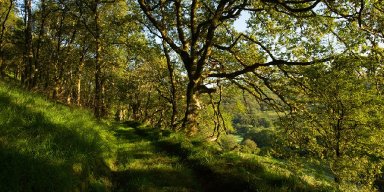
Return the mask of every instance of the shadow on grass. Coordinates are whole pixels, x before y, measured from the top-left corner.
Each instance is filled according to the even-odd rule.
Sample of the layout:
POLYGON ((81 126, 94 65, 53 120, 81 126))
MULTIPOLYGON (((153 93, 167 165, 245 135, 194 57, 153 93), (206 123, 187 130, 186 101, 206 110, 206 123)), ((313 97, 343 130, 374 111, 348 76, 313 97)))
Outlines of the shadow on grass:
POLYGON ((21 153, 16 150, 2 147, 0 147, 0 191, 67 191, 75 188, 72 185, 80 181, 74 181, 72 176, 65 165, 56 165, 47 160, 39 159, 31 155, 21 153))
POLYGON ((174 140, 169 138, 165 139, 163 138, 164 133, 160 130, 151 128, 141 128, 139 127, 135 129, 137 134, 151 141, 156 148, 171 155, 178 156, 185 166, 191 168, 202 186, 202 191, 286 191, 330 191, 327 189, 316 189, 309 186, 293 177, 290 177, 268 172, 264 167, 264 166, 253 160, 244 159, 236 155, 232 156, 222 156, 213 151, 207 150, 201 142, 192 142, 194 145, 186 145, 182 143, 183 141, 174 140), (207 158, 203 155, 207 152, 213 156, 207 158), (197 153, 202 153, 202 156, 201 156, 197 153))
POLYGON ((144 139, 135 134, 135 130, 133 129, 116 129, 118 130, 114 130, 114 136, 117 138, 124 140, 126 142, 136 142, 144 139))
POLYGON ((193 159, 189 157, 193 152, 185 148, 179 143, 173 143, 165 141, 160 141, 157 143, 157 147, 166 152, 170 154, 178 156, 182 159, 183 163, 193 169, 203 187, 204 191, 252 191, 250 187, 250 183, 246 180, 238 175, 233 174, 230 169, 226 169, 226 164, 221 165, 221 173, 215 170, 207 164, 206 164, 200 159, 193 159))
MULTIPOLYGON (((129 127, 123 128, 115 130, 115 135, 121 145, 119 151, 118 149, 117 161, 121 168, 112 172, 112 176, 114 183, 114 187, 113 191, 193 191, 201 191, 201 187, 191 170, 182 166, 179 161, 179 158, 165 153, 157 149, 155 141, 147 137, 144 137, 136 133, 136 130, 132 127, 140 125, 139 124, 129 122, 129 127)), ((128 124, 124 123, 124 127, 128 124)))
MULTIPOLYGON (((147 128, 143 129, 136 127, 125 132, 121 130, 117 134, 121 136, 126 136, 129 138, 133 135, 139 135, 141 139, 144 139, 151 142, 151 145, 158 151, 164 152, 169 155, 178 157, 180 162, 185 166, 193 170, 193 177, 198 181, 199 187, 195 190, 200 191, 250 191, 249 183, 242 178, 240 178, 236 175, 231 174, 230 172, 222 173, 218 173, 214 171, 208 166, 204 164, 199 160, 189 158, 192 152, 189 150, 182 147, 180 143, 174 143, 165 141, 160 139, 163 135, 169 135, 168 131, 162 131, 155 129, 151 129, 147 128)), ((177 183, 180 183, 180 178, 182 174, 172 171, 172 172, 161 170, 129 170, 119 173, 115 173, 117 177, 129 178, 131 179, 144 178, 148 179, 157 186, 168 186, 163 183, 165 178, 170 175, 177 176, 174 182, 169 183, 169 186, 178 187, 186 186, 184 185, 177 186, 177 183), (157 180, 160 183, 156 183, 157 180)), ((130 189, 134 188, 136 190, 140 191, 143 189, 135 188, 134 184, 128 184, 128 186, 123 186, 130 189)), ((172 191, 181 191, 179 190, 169 190, 172 191)))
POLYGON ((37 112, 33 110, 33 97, 29 108, 25 103, 16 103, 5 93, 0 91, 0 191, 61 191, 90 190, 93 186, 89 179, 90 175, 94 173, 99 164, 102 164, 102 151, 97 141, 99 137, 95 134, 91 139, 82 135, 72 127, 67 127, 62 124, 56 124, 49 119, 41 112, 37 112))
POLYGON ((200 191, 197 186, 192 186, 186 185, 186 180, 190 179, 180 172, 175 170, 153 169, 127 169, 129 170, 113 173, 113 181, 127 181, 125 182, 117 182, 115 186, 115 191, 125 191, 129 192, 140 191, 189 191, 200 191))

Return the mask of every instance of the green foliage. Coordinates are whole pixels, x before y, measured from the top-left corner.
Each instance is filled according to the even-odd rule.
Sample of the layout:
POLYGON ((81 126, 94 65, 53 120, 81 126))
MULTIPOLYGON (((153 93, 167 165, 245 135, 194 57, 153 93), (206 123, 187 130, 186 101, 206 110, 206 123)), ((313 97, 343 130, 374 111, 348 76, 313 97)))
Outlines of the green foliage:
POLYGON ((381 90, 377 89, 375 85, 374 77, 367 72, 363 65, 369 62, 368 58, 361 57, 353 59, 349 58, 338 59, 329 65, 318 65, 307 68, 303 74, 303 80, 307 90, 300 93, 300 96, 295 98, 296 110, 285 117, 285 124, 282 125, 289 131, 291 146, 296 150, 305 149, 304 154, 324 159, 329 163, 331 169, 335 175, 335 179, 344 187, 356 187, 360 189, 372 189, 374 180, 380 172, 379 167, 383 166, 383 160, 384 154, 378 149, 384 147, 378 138, 382 138, 384 134, 381 128, 383 123, 381 90))
POLYGON ((252 140, 256 142, 259 147, 272 147, 275 142, 277 139, 276 133, 277 134, 278 134, 275 130, 269 129, 253 129, 253 130, 249 132, 246 136, 247 138, 251 138, 252 140))
POLYGON ((227 135, 223 135, 219 137, 219 143, 223 150, 226 151, 231 151, 239 148, 239 144, 238 139, 235 135, 229 134, 227 135))
POLYGON ((260 150, 257 145, 253 140, 249 139, 246 139, 242 142, 241 151, 245 153, 257 154, 261 151, 260 150))

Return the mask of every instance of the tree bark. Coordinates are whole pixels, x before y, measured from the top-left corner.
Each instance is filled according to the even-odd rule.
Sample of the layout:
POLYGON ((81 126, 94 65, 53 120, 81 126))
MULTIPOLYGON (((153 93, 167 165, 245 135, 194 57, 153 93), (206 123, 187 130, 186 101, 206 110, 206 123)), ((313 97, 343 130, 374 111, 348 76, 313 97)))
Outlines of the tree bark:
POLYGON ((25 37, 24 54, 24 62, 25 66, 22 79, 22 82, 26 88, 31 89, 33 85, 32 84, 32 80, 34 77, 33 55, 32 44, 32 17, 31 4, 31 0, 24 0, 24 10, 25 14, 24 18, 25 26, 24 33, 25 37))
POLYGON ((103 115, 103 98, 102 89, 103 85, 102 80, 101 55, 102 49, 100 35, 99 12, 98 7, 100 3, 99 0, 95 0, 93 10, 94 14, 95 30, 95 35, 94 33, 96 51, 95 58, 95 80, 94 99, 95 97, 94 104, 94 114, 97 118, 101 118, 103 115))
POLYGON ((172 107, 172 112, 170 122, 171 126, 173 130, 176 130, 176 119, 178 111, 177 108, 176 88, 174 77, 174 68, 171 62, 171 60, 168 51, 169 51, 166 46, 166 44, 163 40, 162 44, 163 46, 163 50, 166 57, 168 72, 169 74, 170 86, 171 102, 170 100, 172 107))
POLYGON ((0 41, 0 76, 3 77, 5 76, 5 69, 6 67, 4 63, 4 54, 3 50, 4 42, 4 36, 6 28, 6 23, 8 19, 13 6, 13 0, 10 0, 9 3, 8 10, 7 8, 5 16, 1 24, 0 41))
POLYGON ((38 77, 34 77, 32 80, 32 84, 35 85, 36 85, 38 80, 41 80, 41 71, 42 71, 39 59, 40 55, 41 40, 43 37, 44 33, 45 21, 48 14, 46 12, 46 5, 45 0, 41 0, 41 14, 40 23, 41 21, 39 32, 37 39, 37 43, 35 49, 34 65, 36 69, 36 76, 38 77))
POLYGON ((186 94, 186 109, 184 118, 182 126, 186 131, 188 135, 192 136, 196 134, 198 131, 198 123, 197 119, 198 115, 198 112, 200 108, 200 103, 198 98, 198 94, 196 90, 196 85, 194 81, 190 81, 188 84, 186 94))
POLYGON ((77 92, 76 93, 76 102, 78 106, 80 106, 82 105, 81 96, 81 90, 82 76, 83 70, 85 63, 85 58, 86 50, 85 45, 83 45, 82 52, 80 59, 80 64, 79 64, 77 73, 76 88, 77 92))
POLYGON ((52 98, 55 99, 61 94, 63 88, 62 87, 62 81, 64 72, 64 68, 63 65, 58 64, 60 63, 61 47, 62 37, 64 20, 65 17, 63 12, 61 15, 59 26, 58 30, 57 28, 56 39, 56 52, 54 56, 54 66, 55 70, 54 83, 54 87, 53 94, 52 98))
POLYGON ((167 43, 170 48, 178 54, 183 62, 185 68, 188 75, 188 83, 186 93, 186 107, 182 127, 189 135, 195 134, 198 130, 198 124, 197 119, 200 106, 199 99, 199 87, 207 77, 202 73, 207 69, 207 59, 211 56, 214 43, 215 32, 219 25, 227 20, 235 18, 239 16, 242 9, 248 4, 246 0, 239 4, 238 1, 231 1, 221 0, 217 2, 210 12, 208 17, 203 16, 198 12, 204 2, 197 0, 193 0, 190 5, 186 5, 180 0, 176 0, 169 4, 161 2, 157 3, 153 1, 137 0, 141 9, 147 18, 159 32, 163 41, 167 43), (190 10, 190 16, 185 18, 184 10, 190 10), (170 11, 168 5, 173 5, 172 14, 170 11))

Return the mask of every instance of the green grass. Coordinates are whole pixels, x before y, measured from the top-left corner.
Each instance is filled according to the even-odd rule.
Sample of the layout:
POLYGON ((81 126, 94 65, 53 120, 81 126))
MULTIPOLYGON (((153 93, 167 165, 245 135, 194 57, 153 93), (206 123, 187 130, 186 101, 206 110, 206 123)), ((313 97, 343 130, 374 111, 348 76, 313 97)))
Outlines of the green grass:
POLYGON ((115 191, 201 191, 200 185, 197 181, 196 177, 191 169, 183 165, 178 156, 168 154, 158 150, 156 147, 156 141, 151 140, 149 137, 142 137, 137 134, 134 128, 118 126, 114 133, 118 139, 118 152, 115 171, 114 169, 113 174, 115 185, 115 191))
POLYGON ((0 191, 73 191, 106 190, 111 187, 108 177, 108 164, 114 161, 114 135, 108 131, 108 125, 96 121, 87 110, 75 109, 51 102, 37 95, 21 91, 13 83, 0 82, 0 191))
POLYGON ((309 162, 299 161, 295 163, 284 160, 233 151, 223 151, 215 143, 207 142, 201 138, 189 138, 181 133, 173 133, 139 125, 137 123, 119 124, 106 121, 101 122, 94 119, 91 113, 87 110, 71 108, 48 100, 38 95, 18 89, 16 85, 0 81, 0 191, 137 191, 336 191, 332 187, 332 178, 323 165, 309 162))
POLYGON ((270 157, 258 156, 258 155, 243 153, 236 151, 223 152, 215 143, 209 143, 197 138, 188 138, 181 134, 177 133, 172 133, 168 138, 160 135, 164 135, 158 130, 146 127, 140 127, 138 131, 144 137, 150 137, 157 142, 158 150, 165 151, 170 154, 177 155, 201 177, 203 189, 207 191, 281 191, 337 191, 333 186, 332 177, 326 177, 327 169, 322 166, 315 163, 301 161, 296 163, 285 160, 281 160, 270 157), (326 172, 319 174, 319 170, 326 172), (210 182, 204 184, 204 180, 210 182), (302 167, 296 165, 301 163, 302 167))
POLYGON ((200 186, 192 170, 182 164, 179 157, 159 152, 150 138, 142 138, 135 133, 133 128, 128 127, 106 121, 102 122, 96 120, 88 110, 72 108, 50 101, 39 95, 19 89, 17 85, 10 82, 0 82, 0 191, 201 191, 200 186))

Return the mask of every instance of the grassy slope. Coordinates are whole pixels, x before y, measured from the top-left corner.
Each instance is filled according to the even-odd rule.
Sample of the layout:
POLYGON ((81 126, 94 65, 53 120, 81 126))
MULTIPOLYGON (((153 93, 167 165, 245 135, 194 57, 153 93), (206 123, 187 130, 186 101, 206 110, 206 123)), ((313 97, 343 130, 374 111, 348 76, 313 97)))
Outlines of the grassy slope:
POLYGON ((74 109, 47 101, 37 95, 21 91, 8 83, 0 82, 0 191, 328 191, 333 189, 326 187, 327 179, 314 178, 313 174, 319 170, 310 170, 308 166, 303 169, 308 172, 292 171, 286 162, 276 160, 266 157, 235 152, 220 153, 205 142, 190 140, 179 133, 168 136, 162 136, 160 130, 141 127, 134 125, 120 125, 97 122, 87 110, 74 109))
POLYGON ((72 109, 62 105, 49 102, 39 96, 19 90, 13 86, 0 81, 0 191, 77 191, 105 189, 110 185, 108 178, 108 168, 104 162, 113 162, 114 139, 113 135, 107 131, 108 125, 96 122, 86 110, 72 109))
POLYGON ((36 94, 22 91, 15 86, 0 81, 0 191, 200 191, 200 184, 196 182, 196 177, 191 169, 187 168, 181 164, 178 157, 156 151, 151 141, 143 139, 132 132, 133 129, 106 122, 97 122, 89 111, 70 108, 63 105, 50 102, 36 94))

